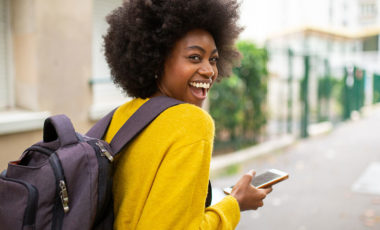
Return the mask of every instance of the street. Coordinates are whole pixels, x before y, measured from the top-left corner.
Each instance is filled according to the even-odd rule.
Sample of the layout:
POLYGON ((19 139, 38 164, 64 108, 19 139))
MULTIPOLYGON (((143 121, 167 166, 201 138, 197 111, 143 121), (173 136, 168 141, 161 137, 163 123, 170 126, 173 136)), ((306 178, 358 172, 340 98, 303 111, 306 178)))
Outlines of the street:
MULTIPOLYGON (((264 206, 256 211, 243 212, 237 230, 255 229, 268 230, 344 230, 380 229, 380 108, 372 110, 367 114, 358 120, 345 122, 334 128, 332 132, 321 136, 300 140, 295 144, 287 149, 254 159, 239 166, 240 170, 238 174, 223 177, 212 180, 214 188, 222 188, 234 184, 242 174, 253 168, 258 174, 266 169, 275 168, 288 172, 290 176, 289 179, 273 187, 273 191, 264 201, 264 206)), ((218 197, 217 191, 214 196, 218 197)))

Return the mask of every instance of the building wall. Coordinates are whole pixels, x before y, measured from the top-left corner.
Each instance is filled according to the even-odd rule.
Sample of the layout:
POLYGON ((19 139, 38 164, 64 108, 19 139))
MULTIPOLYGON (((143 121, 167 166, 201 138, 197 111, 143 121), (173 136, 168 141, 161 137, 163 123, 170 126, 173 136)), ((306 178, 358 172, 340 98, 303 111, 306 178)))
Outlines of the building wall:
POLYGON ((87 119, 86 108, 91 99, 88 81, 91 76, 91 29, 91 0, 77 1, 72 0, 64 1, 57 0, 45 1, 39 1, 17 0, 12 2, 12 30, 14 58, 16 104, 20 107, 32 110, 48 110, 54 113, 66 113, 75 120, 83 121, 87 119))
MULTIPOLYGON (((89 118, 88 114, 92 101, 91 87, 89 81, 92 75, 92 8, 93 0, 83 0, 79 1, 73 0, 11 0, 9 6, 11 31, 12 59, 14 90, 15 106, 7 111, 1 111, 0 119, 9 113, 18 114, 18 110, 32 112, 47 111, 51 114, 65 113, 69 116, 78 130, 83 132, 89 128, 92 123, 89 118)), ((0 134, 0 145, 3 149, 0 153, 0 170, 5 168, 8 161, 17 159, 25 148, 42 138, 41 128, 36 130, 0 134)))

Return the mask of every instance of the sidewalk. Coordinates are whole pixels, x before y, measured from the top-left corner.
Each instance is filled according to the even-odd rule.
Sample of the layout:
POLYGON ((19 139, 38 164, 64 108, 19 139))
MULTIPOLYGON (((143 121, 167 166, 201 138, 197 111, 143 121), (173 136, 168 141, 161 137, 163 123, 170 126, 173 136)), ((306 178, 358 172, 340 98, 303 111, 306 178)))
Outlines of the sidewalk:
MULTIPOLYGON (((297 139, 292 135, 285 135, 275 140, 272 140, 235 152, 219 156, 213 157, 211 163, 210 171, 211 177, 218 177, 222 173, 228 168, 264 155, 272 153, 286 148, 296 143, 297 139)), ((330 122, 321 122, 323 123, 314 124, 310 125, 308 129, 310 137, 321 135, 327 133, 331 131, 333 127, 330 122)))
POLYGON ((264 153, 250 161, 246 160, 234 167, 240 171, 235 174, 225 174, 221 177, 212 178, 213 190, 213 202, 223 198, 223 193, 221 189, 233 185, 240 178, 241 174, 251 169, 262 172, 269 168, 276 168, 289 173, 290 179, 276 186, 273 191, 264 202, 265 206, 255 211, 243 212, 237 230, 259 229, 274 230, 280 229, 287 230, 317 230, 321 229, 332 230, 342 229, 355 230, 380 229, 380 184, 378 178, 380 178, 380 168, 379 153, 380 145, 378 133, 380 129, 380 106, 375 106, 371 108, 367 108, 360 113, 353 113, 352 119, 339 124, 327 135, 320 135, 314 138, 297 139, 294 144, 276 153, 270 152, 264 153))

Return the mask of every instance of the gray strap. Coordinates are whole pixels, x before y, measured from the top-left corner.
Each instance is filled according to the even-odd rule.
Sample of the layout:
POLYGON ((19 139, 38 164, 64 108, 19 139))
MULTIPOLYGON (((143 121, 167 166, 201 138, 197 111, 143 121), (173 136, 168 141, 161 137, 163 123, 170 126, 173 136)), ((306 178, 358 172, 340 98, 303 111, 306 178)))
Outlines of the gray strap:
POLYGON ((93 126, 91 128, 85 135, 91 137, 99 139, 103 139, 108 128, 112 119, 112 117, 116 109, 114 109, 101 119, 93 126))
MULTIPOLYGON (((152 98, 146 102, 132 115, 116 134, 112 140, 110 144, 112 151, 114 155, 118 154, 126 145, 161 113, 168 108, 184 102, 169 97, 163 96, 159 96, 152 98)), ((107 115, 93 126, 86 135, 97 138, 102 139, 104 136, 112 119, 112 116, 115 110, 107 115)))
POLYGON ((169 97, 159 96, 160 97, 155 97, 149 100, 140 107, 127 121, 120 129, 116 134, 112 140, 110 144, 112 149, 115 154, 119 153, 129 142, 131 140, 138 134, 160 114, 165 110, 170 107, 183 103, 183 102, 169 97))

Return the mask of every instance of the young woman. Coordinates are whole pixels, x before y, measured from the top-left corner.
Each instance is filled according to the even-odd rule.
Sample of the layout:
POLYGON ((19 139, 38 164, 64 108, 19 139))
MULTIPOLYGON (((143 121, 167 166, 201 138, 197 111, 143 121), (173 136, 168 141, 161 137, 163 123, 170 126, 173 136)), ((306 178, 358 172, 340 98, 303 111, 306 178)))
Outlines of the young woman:
POLYGON ((114 197, 115 229, 234 229, 239 221, 241 211, 260 208, 263 204, 263 200, 272 189, 257 189, 250 184, 255 172, 249 172, 240 179, 234 187, 231 194, 215 205, 205 208, 205 202, 208 190, 209 171, 214 135, 214 122, 207 112, 201 109, 209 91, 216 80, 228 76, 235 61, 239 61, 239 56, 233 45, 241 30, 237 24, 239 4, 234 0, 129 0, 110 14, 107 19, 110 26, 105 39, 105 55, 111 69, 113 79, 133 100, 119 107, 115 113, 105 139, 109 142, 119 129, 132 114, 149 99, 156 96, 164 95, 186 102, 167 109, 127 146, 116 160, 113 190, 114 197))

